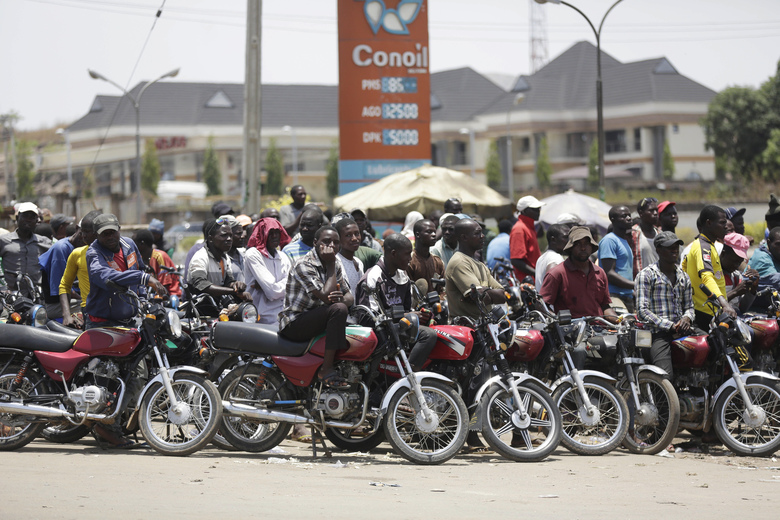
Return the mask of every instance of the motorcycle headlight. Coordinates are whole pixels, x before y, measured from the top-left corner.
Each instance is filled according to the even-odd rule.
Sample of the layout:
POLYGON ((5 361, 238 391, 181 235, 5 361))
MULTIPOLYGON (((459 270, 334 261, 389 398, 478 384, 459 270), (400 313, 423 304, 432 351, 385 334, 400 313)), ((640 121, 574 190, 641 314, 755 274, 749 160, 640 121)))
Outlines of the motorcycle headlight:
POLYGON ((751 342, 751 335, 750 328, 744 321, 740 319, 736 319, 737 329, 739 330, 743 342, 742 345, 749 345, 751 342))
POLYGON ((48 317, 46 309, 42 305, 37 305, 31 310, 32 320, 32 326, 39 328, 45 328, 48 321, 48 317))
POLYGON ((403 333, 407 335, 411 342, 416 342, 419 334, 419 318, 417 314, 411 313, 407 313, 399 322, 400 328, 403 333))
POLYGON ((246 323, 256 323, 258 320, 258 312, 256 308, 253 304, 248 302, 243 302, 239 307, 238 311, 242 321, 246 323))
POLYGON ((173 337, 177 338, 181 337, 182 333, 182 329, 181 322, 180 318, 177 312, 172 310, 168 311, 167 316, 168 325, 170 332, 173 337))

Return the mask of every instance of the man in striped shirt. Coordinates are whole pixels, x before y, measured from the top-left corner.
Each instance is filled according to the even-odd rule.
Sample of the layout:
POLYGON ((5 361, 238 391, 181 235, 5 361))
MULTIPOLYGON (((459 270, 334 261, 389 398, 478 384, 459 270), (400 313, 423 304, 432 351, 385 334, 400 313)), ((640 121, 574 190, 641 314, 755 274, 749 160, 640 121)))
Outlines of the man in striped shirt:
POLYGON ((635 287, 637 296, 636 307, 639 317, 650 324, 653 335, 651 350, 652 362, 667 372, 671 379, 672 371, 672 364, 670 346, 672 340, 689 333, 694 319, 694 312, 691 281, 688 275, 677 264, 680 248, 683 243, 675 234, 669 231, 664 231, 657 234, 653 242, 659 258, 657 262, 642 269, 636 278, 635 287))

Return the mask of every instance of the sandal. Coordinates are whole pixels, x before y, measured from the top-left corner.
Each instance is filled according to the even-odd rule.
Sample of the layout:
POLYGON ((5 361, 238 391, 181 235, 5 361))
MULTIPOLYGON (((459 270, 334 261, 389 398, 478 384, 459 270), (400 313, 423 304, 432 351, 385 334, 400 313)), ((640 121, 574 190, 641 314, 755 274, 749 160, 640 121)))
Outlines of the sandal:
POLYGON ((324 375, 318 373, 318 381, 322 384, 331 388, 338 389, 345 389, 351 386, 348 382, 337 373, 335 368, 324 375))

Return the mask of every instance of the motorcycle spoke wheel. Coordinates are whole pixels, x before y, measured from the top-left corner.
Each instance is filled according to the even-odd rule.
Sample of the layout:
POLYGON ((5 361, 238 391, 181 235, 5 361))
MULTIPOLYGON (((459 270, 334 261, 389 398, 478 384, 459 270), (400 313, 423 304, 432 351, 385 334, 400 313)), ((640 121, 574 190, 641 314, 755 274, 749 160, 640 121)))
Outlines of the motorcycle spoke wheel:
POLYGON ((640 374, 638 380, 640 405, 646 413, 645 417, 637 420, 633 397, 630 391, 623 394, 629 408, 629 412, 633 419, 633 430, 630 428, 623 442, 624 447, 633 453, 642 454, 656 454, 667 448, 672 442, 679 428, 680 414, 679 399, 673 385, 666 379, 655 373, 645 372, 640 374))
MULTIPOLYGON (((275 371, 270 371, 266 374, 264 382, 258 390, 257 384, 261 368, 253 366, 248 368, 242 366, 234 369, 221 380, 219 387, 220 393, 226 401, 234 402, 257 407, 261 405, 256 401, 263 399, 286 400, 294 399, 292 392, 284 386, 281 378, 275 371)), ((251 452, 260 452, 270 450, 282 442, 290 431, 292 424, 284 422, 262 421, 257 419, 224 415, 222 421, 220 432, 231 445, 240 450, 251 452)))
POLYGON ((561 414, 563 430, 561 442, 568 450, 581 455, 602 455, 615 449, 625 438, 628 428, 628 406, 623 398, 611 384, 590 379, 583 383, 587 396, 599 414, 598 421, 594 424, 588 424, 582 417, 584 406, 576 387, 566 383, 556 388, 552 396, 561 414))
POLYGON ((41 432, 41 436, 49 442, 64 444, 76 442, 90 433, 90 428, 81 424, 77 426, 69 423, 62 423, 55 425, 49 425, 41 432))
POLYGON ((212 439, 216 433, 222 417, 222 404, 219 392, 212 382, 195 375, 185 374, 177 377, 171 383, 179 408, 171 406, 171 399, 164 385, 158 384, 151 387, 144 396, 141 405, 139 423, 142 434, 151 447, 163 455, 185 456, 195 452, 206 446, 212 439))
POLYGON ((720 439, 730 450, 739 455, 762 456, 769 456, 780 448, 780 385, 772 381, 763 379, 753 379, 744 385, 753 405, 760 408, 763 420, 759 421, 750 418, 741 395, 736 388, 719 397, 714 410, 714 424, 716 433, 720 439))
POLYGON ((374 428, 372 419, 367 418, 366 422, 362 427, 355 429, 342 429, 330 427, 325 430, 325 435, 332 444, 341 449, 348 452, 367 452, 375 448, 385 441, 385 436, 381 426, 374 428))
POLYGON ((557 448, 561 439, 561 416, 548 392, 534 383, 518 383, 518 392, 524 408, 530 416, 524 420, 520 419, 516 410, 513 393, 497 385, 493 385, 482 398, 480 406, 483 437, 493 450, 510 460, 521 462, 533 462, 543 460, 557 448))
MULTIPOLYGON (((0 451, 9 451, 19 449, 35 439, 46 426, 46 422, 33 422, 20 415, 0 413, 0 451)), ((26 396, 40 394, 41 382, 40 376, 29 368, 22 382, 12 396, 9 391, 20 369, 20 366, 10 365, 0 376, 0 400, 11 401, 22 401, 26 396)))
POLYGON ((452 388, 438 381, 424 381, 421 385, 423 395, 429 408, 435 417, 432 422, 426 422, 414 392, 408 388, 401 388, 391 398, 386 415, 383 421, 385 436, 398 454, 414 463, 430 465, 443 463, 455 456, 466 441, 468 426, 468 412, 465 404, 459 394, 452 388))

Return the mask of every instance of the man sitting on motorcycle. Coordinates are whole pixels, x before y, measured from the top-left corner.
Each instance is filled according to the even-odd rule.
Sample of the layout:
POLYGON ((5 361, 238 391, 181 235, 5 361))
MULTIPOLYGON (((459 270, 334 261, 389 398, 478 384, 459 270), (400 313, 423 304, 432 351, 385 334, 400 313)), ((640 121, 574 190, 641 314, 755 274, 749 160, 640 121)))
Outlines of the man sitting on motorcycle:
POLYGON ((687 274, 677 265, 681 245, 683 241, 670 231, 662 231, 655 236, 653 243, 658 255, 658 261, 642 269, 637 276, 635 284, 637 295, 636 305, 637 313, 642 320, 648 322, 653 333, 650 352, 653 364, 667 372, 669 379, 672 375, 671 341, 689 333, 694 319, 694 312, 691 281, 687 274))
MULTIPOLYGON (((406 272, 412 253, 412 245, 410 239, 399 233, 394 233, 386 238, 384 242, 384 255, 375 266, 368 270, 362 278, 358 286, 356 299, 358 303, 376 310, 376 303, 370 297, 370 291, 378 288, 378 297, 382 299, 382 305, 386 308, 396 305, 401 305, 406 312, 411 311, 412 303, 412 296, 411 281, 406 272)), ((419 371, 422 367, 436 343, 436 333, 427 326, 420 325, 418 337, 410 353, 409 360, 413 370, 419 371)), ((429 323, 431 319, 430 312, 418 313, 421 323, 429 323)))
POLYGON ((220 299, 224 296, 232 296, 239 300, 251 301, 251 295, 247 293, 245 283, 233 279, 231 258, 226 254, 231 250, 233 237, 232 230, 227 215, 206 223, 205 229, 206 245, 193 256, 189 266, 187 278, 189 296, 205 293, 210 295, 216 299, 220 299))

